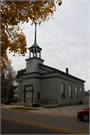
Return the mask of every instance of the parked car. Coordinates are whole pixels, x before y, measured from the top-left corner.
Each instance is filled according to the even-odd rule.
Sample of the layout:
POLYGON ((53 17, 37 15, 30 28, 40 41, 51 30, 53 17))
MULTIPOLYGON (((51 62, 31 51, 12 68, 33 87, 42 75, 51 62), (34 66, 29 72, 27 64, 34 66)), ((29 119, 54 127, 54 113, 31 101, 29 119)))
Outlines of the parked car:
POLYGON ((77 113, 77 118, 78 118, 87 122, 89 121, 89 118, 90 108, 86 108, 79 110, 77 113))

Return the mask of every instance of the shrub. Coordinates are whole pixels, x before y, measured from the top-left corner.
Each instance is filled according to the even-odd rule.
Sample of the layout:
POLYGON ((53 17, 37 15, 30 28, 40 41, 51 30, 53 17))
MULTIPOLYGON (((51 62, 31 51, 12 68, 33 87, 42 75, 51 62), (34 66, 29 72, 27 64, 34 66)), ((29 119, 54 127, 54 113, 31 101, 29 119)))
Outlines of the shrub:
POLYGON ((44 108, 47 108, 47 106, 44 106, 44 108))
POLYGON ((5 101, 6 106, 8 104, 10 104, 10 101, 5 101))
POLYGON ((39 103, 35 103, 31 105, 34 107, 39 107, 41 105, 39 103))
POLYGON ((28 105, 25 105, 25 107, 28 107, 28 105))

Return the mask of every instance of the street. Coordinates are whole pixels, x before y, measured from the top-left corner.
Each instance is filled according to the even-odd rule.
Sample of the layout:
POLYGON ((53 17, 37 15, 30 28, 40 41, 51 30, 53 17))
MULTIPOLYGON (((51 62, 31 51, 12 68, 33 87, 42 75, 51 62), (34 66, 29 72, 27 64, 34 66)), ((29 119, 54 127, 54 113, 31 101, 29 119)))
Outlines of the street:
POLYGON ((73 133, 78 134, 89 133, 89 122, 86 122, 79 120, 74 116, 70 117, 71 116, 58 116, 52 115, 40 114, 29 112, 24 112, 11 110, 5 109, 1 109, 1 133, 4 134, 8 133, 15 134, 21 133, 21 132, 25 134, 29 133, 30 134, 50 134, 62 134, 73 133), (21 128, 23 130, 18 130, 21 128), (11 128, 11 132, 10 130, 11 128), (17 126, 18 125, 20 126, 17 126))
POLYGON ((1 133, 4 134, 68 134, 68 132, 61 131, 53 129, 46 128, 37 126, 35 126, 28 124, 18 122, 9 120, 1 119, 1 124, 2 122, 1 127, 1 133))

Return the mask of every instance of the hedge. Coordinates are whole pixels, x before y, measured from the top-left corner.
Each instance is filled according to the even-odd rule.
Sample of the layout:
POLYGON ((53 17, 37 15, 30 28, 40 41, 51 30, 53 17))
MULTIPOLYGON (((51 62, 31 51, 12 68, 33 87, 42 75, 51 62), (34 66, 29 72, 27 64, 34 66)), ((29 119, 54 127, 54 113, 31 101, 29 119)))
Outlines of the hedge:
POLYGON ((41 105, 38 103, 33 103, 32 106, 35 107, 39 107, 41 105))

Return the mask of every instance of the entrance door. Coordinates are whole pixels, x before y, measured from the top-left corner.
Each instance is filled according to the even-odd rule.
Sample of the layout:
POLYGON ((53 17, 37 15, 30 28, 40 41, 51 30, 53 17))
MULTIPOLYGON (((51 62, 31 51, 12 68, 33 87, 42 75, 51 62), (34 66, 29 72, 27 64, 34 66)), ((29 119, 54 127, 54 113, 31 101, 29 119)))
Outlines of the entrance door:
POLYGON ((25 85, 24 88, 24 102, 28 102, 27 101, 29 98, 33 104, 33 85, 25 85))

